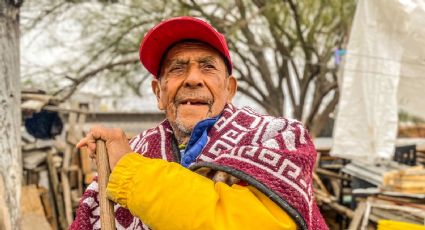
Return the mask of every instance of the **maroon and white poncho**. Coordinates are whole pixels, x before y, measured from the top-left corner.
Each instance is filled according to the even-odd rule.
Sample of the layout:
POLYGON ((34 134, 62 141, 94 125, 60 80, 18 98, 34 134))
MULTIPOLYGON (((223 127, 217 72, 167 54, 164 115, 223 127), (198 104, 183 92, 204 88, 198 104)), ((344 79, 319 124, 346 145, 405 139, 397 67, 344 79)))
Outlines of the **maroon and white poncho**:
MULTIPOLYGON (((276 203, 291 216, 300 229, 328 229, 314 200, 312 182, 312 172, 316 158, 316 152, 310 137, 305 128, 298 121, 259 114, 248 108, 238 109, 231 105, 226 105, 222 115, 208 133, 208 141, 201 153, 195 161, 189 168, 193 170, 204 167, 226 172, 244 181, 260 190, 276 203)), ((173 133, 170 125, 166 119, 156 127, 148 130, 132 139, 130 143, 133 150, 147 157, 164 159, 168 161, 175 161, 172 146, 173 133)), ((98 186, 95 180, 86 190, 80 202, 76 218, 69 229, 100 229, 100 224, 98 196, 98 186)), ((126 209, 115 203, 116 229, 149 229, 142 221, 135 217, 126 209)))

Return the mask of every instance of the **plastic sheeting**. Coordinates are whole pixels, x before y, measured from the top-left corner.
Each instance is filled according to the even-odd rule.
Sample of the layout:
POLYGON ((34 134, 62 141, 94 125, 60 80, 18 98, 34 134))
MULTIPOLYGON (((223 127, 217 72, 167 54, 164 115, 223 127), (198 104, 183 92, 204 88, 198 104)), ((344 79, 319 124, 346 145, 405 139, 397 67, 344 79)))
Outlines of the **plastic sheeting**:
POLYGON ((373 160, 377 158, 389 158, 393 155, 397 133, 398 111, 399 107, 410 114, 425 117, 425 0, 359 0, 352 27, 340 87, 341 95, 336 118, 333 147, 330 155, 353 159, 373 160))

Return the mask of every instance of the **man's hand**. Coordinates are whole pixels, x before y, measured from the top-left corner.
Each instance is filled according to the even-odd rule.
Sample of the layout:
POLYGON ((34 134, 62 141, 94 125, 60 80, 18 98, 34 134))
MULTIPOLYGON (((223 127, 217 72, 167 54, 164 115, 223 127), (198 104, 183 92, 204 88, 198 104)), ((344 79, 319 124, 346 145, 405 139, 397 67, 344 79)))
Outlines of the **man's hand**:
POLYGON ((80 140, 76 147, 79 148, 86 146, 90 157, 94 158, 96 153, 96 140, 100 139, 105 141, 108 154, 109 158, 109 164, 112 171, 114 167, 121 158, 132 151, 127 138, 124 132, 120 129, 114 129, 108 128, 101 126, 95 126, 87 133, 86 137, 80 140))
POLYGON ((231 186, 240 182, 240 179, 237 178, 227 173, 222 171, 218 171, 210 169, 210 168, 203 167, 196 170, 195 171, 195 172, 212 180, 216 183, 218 182, 222 182, 227 184, 227 185, 231 186))

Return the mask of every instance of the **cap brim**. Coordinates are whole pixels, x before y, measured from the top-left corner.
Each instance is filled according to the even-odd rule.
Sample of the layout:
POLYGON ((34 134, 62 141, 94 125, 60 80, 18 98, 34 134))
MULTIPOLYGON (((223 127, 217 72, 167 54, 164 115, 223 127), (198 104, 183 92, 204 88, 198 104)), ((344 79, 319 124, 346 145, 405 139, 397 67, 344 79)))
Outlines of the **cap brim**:
POLYGON ((143 40, 139 51, 140 59, 142 63, 148 71, 156 77, 158 77, 158 75, 162 57, 169 47, 177 42, 189 39, 198 40, 207 43, 222 53, 225 58, 230 59, 226 42, 223 36, 207 23, 199 19, 188 17, 178 17, 161 22, 147 33, 143 40))

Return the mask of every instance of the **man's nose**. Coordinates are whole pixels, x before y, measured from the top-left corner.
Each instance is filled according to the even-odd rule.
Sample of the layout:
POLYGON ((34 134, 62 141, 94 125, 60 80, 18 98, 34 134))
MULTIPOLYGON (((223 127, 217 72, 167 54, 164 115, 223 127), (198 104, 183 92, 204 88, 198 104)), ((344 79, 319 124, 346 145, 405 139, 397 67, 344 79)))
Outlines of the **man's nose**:
POLYGON ((203 87, 204 85, 204 84, 202 80, 202 76, 200 72, 197 68, 194 67, 190 68, 190 69, 184 82, 184 86, 190 88, 194 88, 203 87))

